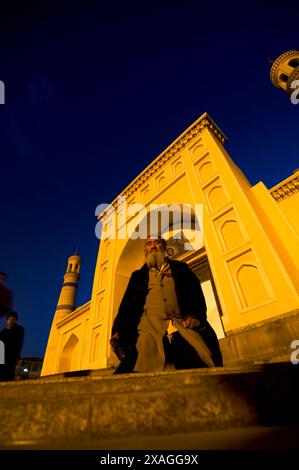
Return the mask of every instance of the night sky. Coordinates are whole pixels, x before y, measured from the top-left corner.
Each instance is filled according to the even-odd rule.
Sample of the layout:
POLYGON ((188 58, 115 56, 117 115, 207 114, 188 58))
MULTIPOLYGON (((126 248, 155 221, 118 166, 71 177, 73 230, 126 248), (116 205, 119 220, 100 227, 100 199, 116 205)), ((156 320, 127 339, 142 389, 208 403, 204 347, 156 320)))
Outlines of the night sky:
POLYGON ((68 257, 78 246, 83 260, 78 297, 78 306, 90 299, 99 240, 95 236, 95 209, 98 204, 111 202, 143 169, 201 114, 207 111, 228 137, 227 150, 253 185, 261 180, 270 188, 288 176, 298 167, 299 105, 292 105, 283 91, 274 87, 269 79, 270 61, 288 49, 299 49, 297 3, 285 2, 276 6, 269 2, 230 2, 168 2, 51 2, 9 2, 9 11, 0 5, 0 78, 5 84, 5 105, 0 105, 1 196, 0 269, 8 274, 8 285, 15 293, 15 308, 25 329, 23 356, 43 356, 68 257))

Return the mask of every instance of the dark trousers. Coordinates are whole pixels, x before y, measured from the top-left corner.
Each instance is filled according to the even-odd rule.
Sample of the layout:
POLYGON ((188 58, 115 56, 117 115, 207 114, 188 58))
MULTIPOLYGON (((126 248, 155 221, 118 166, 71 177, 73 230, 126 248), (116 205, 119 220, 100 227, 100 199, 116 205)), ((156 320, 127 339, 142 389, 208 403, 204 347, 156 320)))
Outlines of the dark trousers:
MULTIPOLYGON (((170 342, 166 334, 163 338, 163 343, 165 354, 166 364, 173 364, 176 370, 185 369, 207 368, 207 366, 201 359, 194 348, 177 332, 176 332, 171 335, 171 340, 170 342)), ((223 366, 222 356, 217 337, 215 332, 208 322, 205 322, 198 330, 198 331, 212 352, 212 358, 216 367, 220 367, 223 366)), ((137 352, 135 347, 130 349, 125 360, 121 362, 115 372, 116 374, 129 373, 133 371, 137 356, 137 352)))
POLYGON ((15 378, 15 372, 16 362, 12 362, 2 365, 0 365, 0 381, 13 381, 15 378))

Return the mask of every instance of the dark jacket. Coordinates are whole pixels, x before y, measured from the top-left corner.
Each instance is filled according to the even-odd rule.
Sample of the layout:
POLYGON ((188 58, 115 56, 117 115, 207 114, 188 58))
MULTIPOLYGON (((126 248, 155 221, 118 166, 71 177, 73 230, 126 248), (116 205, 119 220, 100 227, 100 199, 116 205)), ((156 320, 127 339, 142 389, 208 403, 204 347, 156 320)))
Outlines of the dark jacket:
POLYGON ((20 357, 21 351, 23 345, 24 335, 24 328, 16 323, 10 329, 4 328, 0 333, 0 340, 4 342, 5 348, 5 362, 8 364, 15 364, 20 357))
POLYGON ((7 381, 14 380, 15 376, 15 369, 17 361, 20 357, 21 351, 23 345, 24 335, 24 328, 16 323, 10 329, 6 328, 0 332, 0 340, 4 342, 4 347, 5 363, 0 365, 0 381, 7 381))
POLYGON ((11 310, 12 309, 13 297, 12 290, 11 292, 8 288, 1 286, 0 287, 0 317, 7 315, 11 310))
MULTIPOLYGON (((119 336, 119 343, 126 356, 126 360, 121 364, 119 372, 128 372, 133 370, 137 357, 136 344, 138 333, 137 328, 144 310, 148 290, 149 274, 146 263, 141 269, 133 272, 130 278, 129 283, 121 303, 112 328, 112 336, 117 332, 119 336)), ((179 306, 183 318, 192 317, 199 320, 200 324, 197 330, 201 335, 212 352, 215 365, 219 366, 223 364, 217 338, 214 331, 206 320, 206 304, 199 280, 186 263, 173 260, 169 260, 169 262, 174 280, 176 293, 179 306)))

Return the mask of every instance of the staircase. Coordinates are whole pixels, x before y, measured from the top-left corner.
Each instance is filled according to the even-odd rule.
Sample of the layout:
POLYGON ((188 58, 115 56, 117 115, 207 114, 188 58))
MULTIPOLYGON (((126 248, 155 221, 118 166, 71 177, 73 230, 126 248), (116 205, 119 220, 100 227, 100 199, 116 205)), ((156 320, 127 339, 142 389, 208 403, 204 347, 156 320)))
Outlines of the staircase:
POLYGON ((265 445, 271 447, 276 433, 279 444, 290 449, 296 447, 299 425, 298 391, 299 387, 299 366, 280 364, 261 364, 245 367, 202 369, 140 374, 115 375, 90 370, 73 377, 52 376, 36 380, 0 383, 0 449, 115 449, 160 448, 164 449, 237 448, 263 447, 263 439, 272 433, 265 445))

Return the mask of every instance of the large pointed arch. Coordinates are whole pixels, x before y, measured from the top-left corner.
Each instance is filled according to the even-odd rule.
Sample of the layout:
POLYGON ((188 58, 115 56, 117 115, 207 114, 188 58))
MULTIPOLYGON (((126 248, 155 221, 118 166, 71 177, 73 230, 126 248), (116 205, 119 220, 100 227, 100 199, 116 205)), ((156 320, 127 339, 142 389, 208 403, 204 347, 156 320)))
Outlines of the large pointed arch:
POLYGON ((75 370, 76 364, 76 356, 78 352, 77 349, 78 349, 79 341, 78 337, 73 332, 66 342, 62 350, 58 367, 58 372, 66 372, 71 370, 75 370))

